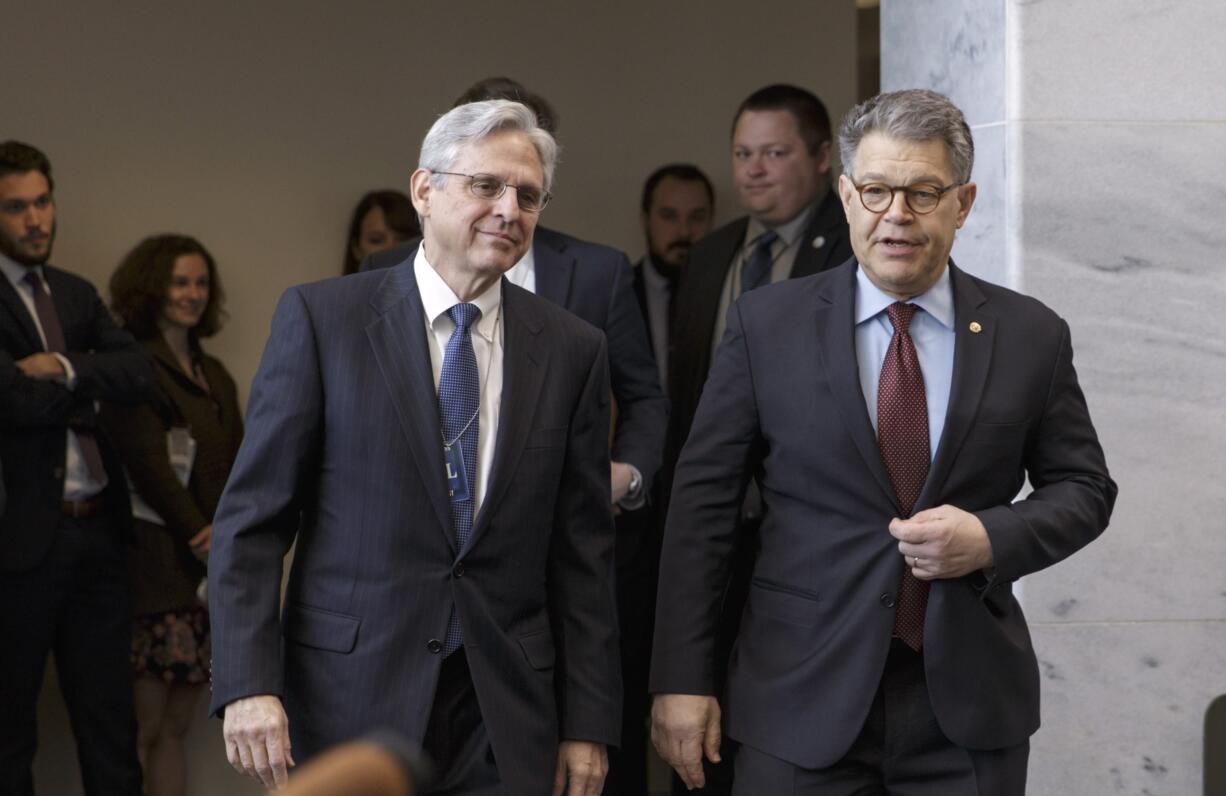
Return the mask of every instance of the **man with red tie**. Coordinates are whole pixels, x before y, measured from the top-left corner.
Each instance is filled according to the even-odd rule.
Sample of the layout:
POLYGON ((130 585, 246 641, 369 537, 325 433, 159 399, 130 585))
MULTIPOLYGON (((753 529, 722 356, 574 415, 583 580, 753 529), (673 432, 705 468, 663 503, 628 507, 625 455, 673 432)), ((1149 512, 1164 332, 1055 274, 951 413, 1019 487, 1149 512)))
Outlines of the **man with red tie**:
POLYGON ((840 198, 849 223, 854 259, 830 271, 753 291, 735 303, 675 476, 663 551, 652 675, 654 740, 661 753, 691 786, 703 785, 702 757, 718 757, 721 710, 738 749, 733 794, 1009 796, 1024 794, 1030 735, 1039 727, 1038 666, 1012 582, 1059 561, 1094 539, 1106 527, 1116 494, 1073 367, 1068 324, 1039 302, 971 276, 951 263, 950 249, 975 200, 972 138, 962 113, 939 93, 916 90, 882 94, 851 110, 841 129, 840 198), (740 502, 751 479, 757 480, 764 508, 757 559, 724 694, 715 693, 711 679, 720 596, 731 568, 740 502), (1033 492, 1017 500, 1027 476, 1033 492))
POLYGON ((123 470, 97 425, 97 400, 133 403, 144 400, 152 383, 149 365, 131 335, 117 328, 90 283, 47 264, 57 228, 50 162, 41 151, 17 141, 0 142, 0 453, 7 504, 0 520, 0 701, 5 710, 0 725, 0 793, 34 794, 30 766, 36 750, 35 707, 48 654, 53 654, 73 729, 86 793, 141 794, 129 665, 130 619, 125 547, 131 512, 123 470))

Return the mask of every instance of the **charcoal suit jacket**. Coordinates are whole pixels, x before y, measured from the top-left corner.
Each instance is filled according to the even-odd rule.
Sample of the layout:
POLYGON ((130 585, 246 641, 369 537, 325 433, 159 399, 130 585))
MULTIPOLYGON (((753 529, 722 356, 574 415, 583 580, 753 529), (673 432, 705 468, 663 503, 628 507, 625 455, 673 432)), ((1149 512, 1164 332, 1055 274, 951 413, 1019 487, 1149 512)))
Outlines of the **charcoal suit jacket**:
MULTIPOLYGON (((755 290, 735 303, 676 474, 664 541, 651 686, 653 692, 711 694, 715 624, 747 481, 756 477, 764 504, 760 549, 729 670, 725 706, 732 738, 804 768, 821 768, 839 761, 861 731, 885 667, 904 562, 887 524, 900 513, 860 388, 854 336, 855 260, 828 272, 755 290)), ((1026 623, 1011 588, 1016 579, 1058 562, 1095 538, 1106 527, 1116 494, 1074 369, 1068 324, 1038 301, 972 277, 950 264, 956 323, 952 387, 944 429, 915 511, 947 503, 975 514, 988 530, 995 569, 931 582, 922 655, 933 709, 945 736, 966 749, 992 749, 1018 745, 1039 727, 1039 672, 1026 623), (1027 475, 1034 492, 1015 501, 1027 475)))
POLYGON ((560 738, 615 744, 620 726, 620 687, 613 582, 608 453, 609 400, 605 341, 597 330, 561 309, 503 280, 504 387, 489 487, 466 548, 457 550, 447 500, 438 408, 421 301, 411 259, 402 265, 289 289, 280 301, 251 395, 244 440, 216 515, 208 573, 214 657, 212 711, 249 695, 274 694, 284 700, 296 759, 382 726, 419 745, 427 728, 451 608, 458 613, 475 691, 503 783, 510 793, 548 793, 560 738), (280 622, 278 604, 282 557, 297 540, 280 622))

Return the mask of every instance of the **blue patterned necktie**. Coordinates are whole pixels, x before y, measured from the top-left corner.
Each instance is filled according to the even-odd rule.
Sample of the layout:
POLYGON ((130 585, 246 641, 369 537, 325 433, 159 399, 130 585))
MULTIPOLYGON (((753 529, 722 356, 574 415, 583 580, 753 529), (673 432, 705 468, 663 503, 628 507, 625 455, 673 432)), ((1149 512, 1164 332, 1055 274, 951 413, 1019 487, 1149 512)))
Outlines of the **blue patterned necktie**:
POLYGON ((770 282, 770 272, 773 260, 771 246, 779 237, 775 231, 768 230, 756 239, 752 252, 743 264, 741 276, 741 295, 770 282))
MULTIPOLYGON (((458 555, 463 554, 472 532, 477 485, 477 447, 479 432, 480 386, 478 369, 471 337, 472 327, 482 315, 476 304, 464 303, 452 306, 447 312, 456 327, 448 342, 441 371, 438 394, 444 446, 460 446, 468 490, 468 499, 450 501, 451 516, 458 555)), ((449 655, 461 646, 463 640, 457 613, 454 606, 447 630, 444 653, 449 655)))

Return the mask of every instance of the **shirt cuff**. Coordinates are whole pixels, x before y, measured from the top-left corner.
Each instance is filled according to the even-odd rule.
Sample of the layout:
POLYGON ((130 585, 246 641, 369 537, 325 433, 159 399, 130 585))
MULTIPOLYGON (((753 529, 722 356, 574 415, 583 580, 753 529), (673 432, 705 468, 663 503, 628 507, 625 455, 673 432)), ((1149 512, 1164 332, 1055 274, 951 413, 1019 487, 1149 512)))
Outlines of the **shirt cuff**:
POLYGON ((61 381, 69 391, 76 388, 76 376, 75 371, 71 363, 65 355, 55 352, 51 353, 57 358, 64 370, 65 374, 61 381))
POLYGON ((646 495, 643 486, 643 479, 639 470, 633 464, 628 464, 632 472, 631 487, 626 496, 619 501, 619 506, 626 510, 636 510, 643 507, 646 503, 646 495))

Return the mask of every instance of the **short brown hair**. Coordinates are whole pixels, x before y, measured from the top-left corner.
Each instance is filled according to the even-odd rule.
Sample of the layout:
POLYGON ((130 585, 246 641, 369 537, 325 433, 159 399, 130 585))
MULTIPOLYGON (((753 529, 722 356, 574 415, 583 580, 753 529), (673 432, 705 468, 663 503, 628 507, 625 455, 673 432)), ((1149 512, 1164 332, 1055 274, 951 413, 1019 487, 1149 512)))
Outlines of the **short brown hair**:
POLYGON ((831 123, 826 107, 816 95, 802 88, 786 84, 773 84, 755 91, 740 104, 733 120, 733 133, 742 115, 749 111, 786 111, 792 114, 797 123, 800 135, 811 155, 816 155, 821 144, 832 139, 831 123))
POLYGON ((111 306, 124 328, 140 340, 149 339, 160 333, 158 322, 162 314, 175 262, 181 255, 196 254, 202 256, 207 265, 210 282, 209 299, 198 325, 189 331, 189 337, 193 342, 202 337, 210 337, 220 330, 224 316, 224 293, 213 257, 196 239, 185 235, 164 234, 146 238, 126 255, 112 276, 110 282, 111 306))
POLYGON ((495 76, 481 80, 471 86, 454 101, 453 108, 468 103, 498 99, 518 102, 527 106, 537 116, 537 124, 547 132, 556 137, 557 133, 557 115, 553 108, 543 97, 530 91, 516 80, 503 76, 495 76))
POLYGON ((0 144, 0 177, 5 177, 11 174, 22 174, 32 171, 39 171, 46 179, 50 190, 54 191, 54 181, 52 177, 50 160, 42 151, 30 145, 14 140, 8 140, 0 144))

